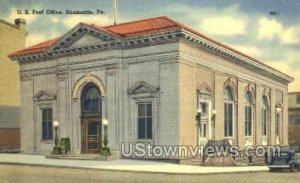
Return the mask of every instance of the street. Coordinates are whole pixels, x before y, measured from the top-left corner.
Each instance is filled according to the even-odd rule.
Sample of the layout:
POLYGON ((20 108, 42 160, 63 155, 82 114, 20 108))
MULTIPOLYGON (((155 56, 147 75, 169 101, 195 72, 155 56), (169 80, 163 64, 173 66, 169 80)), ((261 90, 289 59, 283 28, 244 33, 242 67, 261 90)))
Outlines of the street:
POLYGON ((116 171, 98 170, 88 170, 72 168, 64 168, 48 167, 38 166, 16 165, 12 165, 0 164, 0 183, 69 183, 76 183, 113 182, 159 182, 210 182, 208 183, 220 182, 225 183, 229 182, 260 183, 258 182, 273 183, 298 183, 300 179, 300 173, 281 172, 273 173, 268 172, 236 173, 196 175, 183 175, 177 174, 177 175, 157 173, 147 173, 125 172, 116 171))

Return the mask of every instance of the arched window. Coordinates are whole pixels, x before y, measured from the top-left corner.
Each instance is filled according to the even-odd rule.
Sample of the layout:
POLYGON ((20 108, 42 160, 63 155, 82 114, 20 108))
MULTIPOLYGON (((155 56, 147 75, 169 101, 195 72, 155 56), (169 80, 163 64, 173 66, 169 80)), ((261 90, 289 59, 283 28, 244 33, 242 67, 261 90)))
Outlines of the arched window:
POLYGON ((248 92, 250 91, 246 92, 244 99, 245 105, 245 136, 251 136, 252 134, 252 96, 250 92, 248 92))
POLYGON ((88 84, 84 89, 82 95, 81 101, 82 106, 82 110, 80 110, 84 113, 99 113, 100 111, 101 96, 100 93, 99 89, 93 84, 88 84))
POLYGON ((262 101, 262 136, 266 136, 267 134, 267 129, 268 119, 269 121, 268 117, 268 113, 269 109, 268 110, 269 105, 268 104, 267 97, 265 96, 263 96, 262 101))
POLYGON ((227 86, 224 91, 224 133, 225 137, 232 137, 233 135, 233 123, 234 105, 232 91, 230 87, 228 86, 227 86))

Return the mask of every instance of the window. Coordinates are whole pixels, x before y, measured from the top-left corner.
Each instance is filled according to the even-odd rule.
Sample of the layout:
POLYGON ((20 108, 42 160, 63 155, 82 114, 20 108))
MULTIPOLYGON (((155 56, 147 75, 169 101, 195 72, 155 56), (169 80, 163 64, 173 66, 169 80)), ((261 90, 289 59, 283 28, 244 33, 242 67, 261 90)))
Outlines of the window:
POLYGON ((153 139, 152 138, 152 104, 150 103, 139 103, 137 104, 138 110, 138 139, 149 140, 153 139))
POLYGON ((297 100, 296 98, 297 104, 300 104, 300 94, 297 94, 297 100))
POLYGON ((289 124, 298 124, 299 126, 300 122, 300 116, 289 116, 289 124))
POLYGON ((245 97, 245 136, 251 136, 252 134, 252 105, 251 94, 250 92, 246 92, 245 97))
POLYGON ((206 102, 200 102, 201 114, 203 118, 207 118, 208 116, 208 103, 206 102))
POLYGON ((209 105, 208 101, 202 101, 200 102, 201 116, 201 121, 199 125, 200 135, 201 138, 207 138, 208 119, 209 115, 209 105))
POLYGON ((233 97, 231 89, 228 87, 226 87, 224 93, 224 100, 225 98, 224 105, 224 133, 225 137, 232 137, 233 133, 233 101, 233 97))
POLYGON ((266 96, 265 95, 262 99, 262 135, 265 136, 267 135, 267 131, 268 115, 268 105, 266 96))
POLYGON ((88 84, 84 89, 82 96, 82 112, 87 113, 99 113, 100 109, 101 100, 100 93, 97 87, 93 84, 88 84))
POLYGON ((42 139, 45 140, 52 140, 53 138, 53 130, 52 123, 53 121, 52 108, 44 108, 46 109, 42 109, 42 139))

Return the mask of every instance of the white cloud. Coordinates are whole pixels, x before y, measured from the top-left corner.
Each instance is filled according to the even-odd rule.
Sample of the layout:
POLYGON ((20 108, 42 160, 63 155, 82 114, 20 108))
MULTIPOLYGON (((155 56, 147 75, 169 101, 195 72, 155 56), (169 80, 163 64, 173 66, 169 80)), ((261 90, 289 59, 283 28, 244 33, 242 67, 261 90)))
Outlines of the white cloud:
POLYGON ((289 91, 289 92, 294 91, 298 91, 300 90, 299 85, 300 87, 300 72, 293 72, 291 71, 289 66, 289 62, 285 62, 282 60, 275 60, 268 62, 265 63, 272 67, 290 76, 294 78, 294 81, 291 83, 290 83, 288 87, 289 91))
MULTIPOLYGON (((75 15, 71 15, 63 19, 59 19, 58 17, 51 17, 50 20, 53 23, 57 23, 61 22, 69 28, 72 28, 81 22, 89 24, 95 24, 103 26, 107 25, 112 24, 112 20, 107 17, 103 16, 97 16, 95 15, 89 16, 75 15)), ((30 46, 45 41, 49 39, 55 38, 63 35, 62 34, 62 33, 58 31, 52 31, 47 33, 45 32, 29 33, 28 37, 27 35, 26 46, 30 46)))
POLYGON ((26 46, 30 46, 41 42, 46 41, 47 37, 46 34, 42 33, 29 33, 26 39, 26 46))
POLYGON ((264 17, 260 19, 259 18, 258 25, 258 38, 261 39, 273 39, 276 35, 277 34, 281 33, 281 32, 283 28, 281 24, 274 19, 268 19, 264 17))
POLYGON ((291 27, 287 29, 282 31, 280 34, 280 39, 283 44, 295 44, 299 43, 300 35, 299 37, 300 28, 298 31, 296 27, 291 27))
POLYGON ((296 44, 300 42, 300 34, 299 36, 300 29, 300 25, 295 25, 288 27, 284 27, 281 23, 274 19, 268 19, 264 17, 258 20, 258 29, 259 33, 258 38, 261 39, 267 39, 271 40, 277 38, 280 43, 285 44, 296 44))
POLYGON ((246 32, 246 23, 245 21, 241 19, 228 16, 216 16, 214 17, 204 18, 201 24, 202 29, 206 32, 217 35, 225 35, 230 36, 235 35, 242 34, 246 32))
POLYGON ((265 63, 272 67, 278 70, 287 74, 288 74, 290 70, 288 64, 282 61, 276 60, 277 61, 272 60, 274 61, 267 62, 265 63))
POLYGON ((55 31, 49 34, 41 33, 29 33, 26 40, 26 46, 31 46, 48 40, 53 38, 57 38, 63 35, 59 32, 55 31))
POLYGON ((27 14, 19 14, 17 13, 17 9, 15 8, 11 8, 10 12, 7 18, 5 19, 8 20, 10 22, 14 22, 15 19, 20 18, 25 19, 26 21, 26 23, 31 23, 38 17, 37 15, 27 14))
POLYGON ((294 81, 293 82, 289 84, 289 92, 297 92, 295 91, 299 92, 300 90, 300 86, 299 88, 300 84, 300 71, 296 72, 293 72, 288 74, 294 78, 294 81))
POLYGON ((58 17, 52 16, 50 17, 50 21, 54 23, 58 23, 60 20, 58 17))
POLYGON ((75 15, 71 15, 73 16, 69 16, 63 19, 62 22, 69 28, 71 28, 75 26, 80 22, 90 24, 95 24, 103 26, 112 24, 113 23, 112 19, 109 18, 105 16, 93 15, 89 16, 75 15))
POLYGON ((209 6, 201 8, 196 8, 183 3, 171 3, 168 8, 166 8, 168 12, 175 15, 175 17, 182 17, 182 19, 192 27, 197 30, 206 34, 211 35, 231 36, 243 34, 247 32, 247 28, 249 17, 245 12, 241 11, 239 4, 234 4, 220 8, 209 6))
POLYGON ((300 52, 298 51, 289 51, 285 53, 286 55, 286 57, 282 60, 274 60, 267 62, 267 64, 276 69, 294 78, 294 80, 293 82, 289 84, 289 92, 296 91, 300 91, 300 62, 299 64, 300 52))

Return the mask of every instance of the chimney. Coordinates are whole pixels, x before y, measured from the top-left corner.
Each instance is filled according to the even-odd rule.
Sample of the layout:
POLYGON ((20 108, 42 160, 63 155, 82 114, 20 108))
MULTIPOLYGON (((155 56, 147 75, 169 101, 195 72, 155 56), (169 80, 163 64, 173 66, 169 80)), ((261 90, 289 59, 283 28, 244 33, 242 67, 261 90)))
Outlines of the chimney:
POLYGON ((19 19, 15 19, 15 24, 19 29, 24 31, 25 33, 26 29, 26 20, 25 19, 17 18, 19 19))

